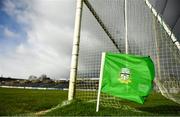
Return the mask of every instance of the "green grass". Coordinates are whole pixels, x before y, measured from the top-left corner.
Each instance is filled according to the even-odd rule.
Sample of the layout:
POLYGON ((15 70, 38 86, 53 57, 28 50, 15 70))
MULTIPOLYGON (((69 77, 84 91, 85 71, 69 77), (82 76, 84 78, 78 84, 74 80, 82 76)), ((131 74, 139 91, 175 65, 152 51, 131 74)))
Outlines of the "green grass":
MULTIPOLYGON (((46 115, 51 116, 53 115, 58 116, 56 115, 64 116, 68 116, 72 115, 77 116, 82 116, 86 115, 91 116, 115 116, 119 115, 124 116, 138 115, 149 116, 164 116, 180 116, 180 105, 174 102, 167 99, 160 94, 156 93, 152 93, 147 99, 145 103, 143 105, 132 102, 126 101, 124 100, 120 101, 120 108, 112 108, 110 105, 106 107, 100 106, 100 108, 99 112, 95 113, 96 103, 92 103, 82 102, 77 100, 75 101, 71 104, 61 108, 58 108, 52 111, 45 114, 46 115)), ((116 103, 115 101, 114 104, 116 103)))
POLYGON ((57 105, 62 102, 62 101, 67 99, 67 91, 53 90, 39 90, 21 89, 16 89, 0 88, 0 115, 17 115, 33 113, 44 110, 49 109, 57 105))
MULTIPOLYGON (((162 115, 160 116, 166 115, 170 116, 173 115, 177 116, 180 115, 180 105, 173 102, 165 98, 161 95, 156 93, 152 93, 147 99, 145 103, 143 105, 127 101, 124 100, 120 101, 120 108, 112 108, 110 105, 106 107, 100 106, 100 110, 97 114, 95 111, 96 103, 91 103, 85 102, 78 100, 73 101, 71 104, 61 107, 59 107, 51 111, 46 113, 42 113, 42 115, 51 116, 71 116, 69 115, 78 116, 82 116, 86 115, 91 116, 102 116, 121 115, 125 116, 130 115, 152 115, 150 116, 158 115, 162 115)), ((65 100, 67 99, 67 91, 53 90, 40 90, 18 89, 12 89, 0 88, 0 115, 33 115, 37 112, 49 109, 53 107, 55 107, 59 104, 60 104, 65 100)), ((77 92, 80 93, 82 92, 77 92)))

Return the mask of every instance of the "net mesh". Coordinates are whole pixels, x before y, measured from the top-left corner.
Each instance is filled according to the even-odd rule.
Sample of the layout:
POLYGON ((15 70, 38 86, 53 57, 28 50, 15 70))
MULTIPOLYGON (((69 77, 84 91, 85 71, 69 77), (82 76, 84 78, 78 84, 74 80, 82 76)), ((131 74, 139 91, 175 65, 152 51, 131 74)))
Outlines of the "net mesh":
MULTIPOLYGON (((125 37, 124 4, 124 0, 84 0, 83 7, 82 23, 81 28, 80 45, 80 49, 78 65, 78 69, 76 85, 76 94, 74 98, 89 101, 96 101, 97 97, 98 84, 99 80, 100 72, 101 58, 102 52, 106 52, 125 53, 125 37), (96 16, 93 15, 93 9, 95 12, 96 16), (88 8, 91 7, 91 9, 88 8)), ((176 45, 173 42, 171 38, 166 31, 155 15, 151 11, 151 10, 146 4, 144 0, 127 0, 127 17, 128 39, 128 49, 130 54, 143 55, 149 55, 153 60, 155 64, 156 76, 154 84, 154 91, 159 92, 169 99, 171 99, 176 102, 180 104, 180 96, 179 98, 180 90, 180 52, 176 45)), ((105 105, 103 106, 110 105, 115 107, 119 107, 121 99, 101 93, 100 104, 105 105)), ((151 0, 153 4, 155 0, 151 0)))

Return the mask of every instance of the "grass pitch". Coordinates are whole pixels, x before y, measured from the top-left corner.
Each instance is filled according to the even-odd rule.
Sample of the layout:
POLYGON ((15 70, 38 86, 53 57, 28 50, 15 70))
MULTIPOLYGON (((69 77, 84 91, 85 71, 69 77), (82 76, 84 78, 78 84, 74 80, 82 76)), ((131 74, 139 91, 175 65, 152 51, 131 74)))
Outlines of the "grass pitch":
MULTIPOLYGON (((52 116, 68 116, 72 115, 77 116, 109 116, 113 115, 114 116, 121 115, 125 116, 132 115, 151 115, 149 116, 159 115, 163 116, 164 115, 173 116, 171 115, 179 116, 180 114, 180 105, 173 102, 156 93, 152 93, 148 98, 146 102, 142 105, 135 103, 123 100, 122 102, 121 100, 121 108, 113 108, 110 106, 106 107, 100 106, 100 110, 97 114, 95 111, 96 103, 90 103, 77 100, 68 105, 54 109, 53 110, 46 113, 41 113, 41 115, 52 116)), ((67 91, 53 90, 41 90, 19 89, 12 89, 0 88, 0 115, 36 115, 35 113, 56 107, 57 105, 62 103, 63 101, 67 99, 67 91)))
POLYGON ((62 103, 62 101, 67 99, 67 91, 53 90, 40 90, 22 89, 16 89, 0 88, 0 115, 24 115, 33 113, 49 109, 53 107, 54 107, 60 103, 62 103))
POLYGON ((91 103, 79 101, 77 100, 75 101, 71 104, 61 108, 58 108, 52 111, 45 114, 45 115, 52 116, 57 116, 59 115, 64 116, 68 116, 72 115, 77 116, 140 116, 138 115, 145 116, 180 116, 180 105, 172 101, 167 99, 161 95, 162 94, 152 92, 150 96, 149 95, 146 101, 143 105, 138 103, 132 102, 125 100, 121 100, 120 103, 122 105, 117 105, 121 107, 119 108, 112 108, 111 104, 112 105, 115 105, 116 101, 114 100, 112 104, 112 102, 108 104, 108 101, 106 107, 103 107, 101 104, 99 112, 96 113, 95 111, 96 107, 96 103, 91 103))

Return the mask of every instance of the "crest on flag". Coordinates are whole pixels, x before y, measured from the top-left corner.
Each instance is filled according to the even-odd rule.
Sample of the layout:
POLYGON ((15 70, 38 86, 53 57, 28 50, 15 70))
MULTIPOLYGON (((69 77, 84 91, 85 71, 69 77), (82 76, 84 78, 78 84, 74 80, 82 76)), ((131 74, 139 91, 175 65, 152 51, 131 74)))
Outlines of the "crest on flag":
POLYGON ((130 73, 130 69, 126 68, 122 68, 120 71, 120 76, 119 81, 122 83, 127 84, 131 82, 130 73))

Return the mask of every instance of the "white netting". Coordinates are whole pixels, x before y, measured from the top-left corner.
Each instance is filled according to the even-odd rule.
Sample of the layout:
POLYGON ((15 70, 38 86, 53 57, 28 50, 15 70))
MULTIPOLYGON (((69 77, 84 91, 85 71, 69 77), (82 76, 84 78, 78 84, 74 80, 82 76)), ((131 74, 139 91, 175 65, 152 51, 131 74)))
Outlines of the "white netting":
MULTIPOLYGON (((90 101, 96 100, 97 97, 98 81, 100 73, 101 56, 102 52, 117 52, 125 53, 125 43, 124 12, 124 0, 84 0, 80 42, 80 49, 78 65, 78 69, 76 85, 76 98, 79 99, 90 101)), ((178 103, 180 103, 180 96, 179 98, 180 90, 180 51, 174 43, 162 24, 158 19, 152 12, 150 8, 146 4, 144 0, 127 0, 127 16, 128 38, 128 47, 129 53, 139 55, 147 55, 151 56, 155 64, 156 70, 155 91, 160 92, 166 97, 173 100, 178 103)), ((119 105, 118 98, 117 98, 103 94, 101 94, 101 104, 107 105, 107 99, 109 104, 116 107, 119 105)), ((154 4, 154 0, 150 0, 154 4)))

